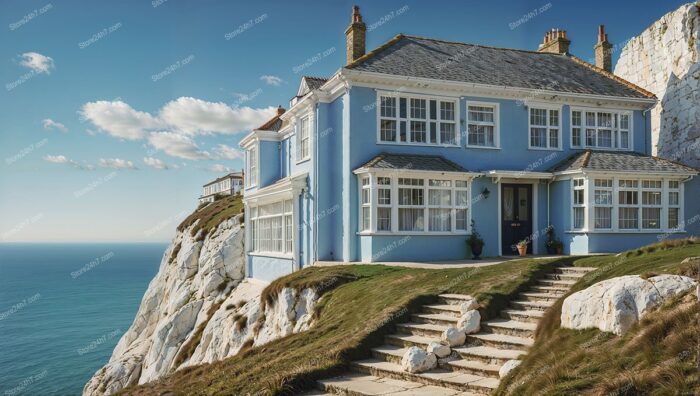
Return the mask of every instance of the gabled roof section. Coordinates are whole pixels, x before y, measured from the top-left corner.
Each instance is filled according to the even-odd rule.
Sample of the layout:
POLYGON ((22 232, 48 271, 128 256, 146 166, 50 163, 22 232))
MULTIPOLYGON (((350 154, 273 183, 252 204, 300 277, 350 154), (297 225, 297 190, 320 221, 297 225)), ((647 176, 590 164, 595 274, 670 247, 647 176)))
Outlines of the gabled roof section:
POLYGON ((638 172, 643 174, 644 172, 686 174, 696 174, 699 172, 695 169, 666 159, 630 152, 610 152, 592 151, 588 151, 578 152, 550 169, 551 172, 585 171, 638 172))
POLYGON ((346 66, 347 69, 393 75, 529 89, 630 98, 654 99, 653 94, 625 80, 570 55, 555 54, 446 41, 403 35, 398 35, 381 46, 346 66))
POLYGON ((296 97, 302 97, 312 91, 321 87, 328 80, 325 78, 309 76, 304 76, 301 80, 300 86, 297 93, 296 97))
POLYGON ((257 130, 268 131, 272 131, 276 132, 280 130, 283 126, 283 122, 280 117, 285 111, 285 109, 281 107, 278 107, 276 115, 272 118, 256 129, 257 130))
POLYGON ((357 169, 375 169, 405 171, 420 171, 443 172, 469 172, 457 164, 441 156, 421 155, 395 154, 381 153, 357 169))

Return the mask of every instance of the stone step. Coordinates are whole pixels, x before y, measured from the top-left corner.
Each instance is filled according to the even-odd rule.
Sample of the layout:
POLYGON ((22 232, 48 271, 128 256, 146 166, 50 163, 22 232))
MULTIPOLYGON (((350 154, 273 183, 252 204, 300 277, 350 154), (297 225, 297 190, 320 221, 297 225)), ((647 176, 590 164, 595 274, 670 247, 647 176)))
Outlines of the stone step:
POLYGON ((440 361, 440 367, 446 368, 455 371, 459 371, 481 376, 494 378, 498 379, 501 366, 497 365, 489 364, 476 360, 457 359, 455 360, 440 361))
POLYGON ((480 323, 481 324, 482 331, 500 334, 510 335, 520 337, 529 338, 533 337, 537 326, 535 323, 524 322, 505 319, 495 319, 480 323))
POLYGON ((467 344, 472 345, 480 345, 503 349, 520 350, 525 351, 534 344, 534 339, 529 338, 514 336, 504 334, 488 333, 476 333, 467 335, 467 344))
MULTIPOLYGON (((454 396, 463 394, 458 390, 425 384, 411 381, 389 378, 385 378, 359 373, 348 373, 344 375, 332 378, 320 380, 317 383, 322 390, 331 394, 335 394, 355 396, 396 394, 423 396, 435 395, 438 396, 454 396)), ((471 395, 479 395, 476 393, 471 393, 471 395)))
POLYGON ((472 299, 472 297, 468 295, 454 294, 441 294, 437 296, 440 302, 440 303, 448 305, 458 305, 467 300, 472 299))
POLYGON ((538 310, 519 310, 507 309, 502 311, 501 312, 501 317, 512 320, 521 322, 538 323, 540 319, 544 316, 544 311, 538 310))
POLYGON ((465 346, 452 349, 456 352, 463 358, 467 360, 476 360, 488 364, 497 365, 501 366, 511 359, 517 359, 525 354, 525 352, 521 350, 502 349, 486 346, 465 346))
POLYGON ((557 280, 564 280, 573 281, 575 282, 582 278, 582 277, 586 275, 582 273, 581 274, 575 273, 565 273, 561 274, 555 273, 551 273, 553 274, 547 274, 545 275, 545 279, 557 280))
POLYGON ((396 327, 399 333, 404 334, 409 334, 427 337, 432 338, 440 339, 442 332, 446 330, 450 326, 444 325, 425 323, 412 323, 405 323, 397 324, 396 327))
POLYGON ((412 314, 411 317, 413 322, 420 323, 426 323, 442 325, 448 326, 452 325, 456 325, 459 319, 458 317, 452 315, 434 314, 425 314, 421 313, 419 314, 412 314))
POLYGON ((438 341, 441 339, 438 337, 429 337, 414 335, 398 334, 385 335, 385 342, 388 344, 401 347, 407 347, 416 346, 420 348, 425 350, 431 341, 438 341))
MULTIPOLYGON (((498 373, 501 367, 497 365, 491 365, 478 361, 474 361, 462 359, 456 359, 448 357, 438 360, 441 368, 487 377, 499 378, 498 373)), ((382 347, 372 348, 372 356, 377 359, 394 363, 400 365, 403 357, 408 348, 404 348, 392 345, 383 345, 382 347)))
POLYGON ((544 311, 553 305, 554 305, 554 301, 511 301, 510 306, 516 309, 529 310, 539 310, 544 311))
POLYGON ((529 291, 533 292, 542 293, 546 293, 554 295, 561 297, 567 292, 569 291, 569 287, 551 286, 532 286, 529 291))
POLYGON ((409 373, 402 370, 399 364, 383 361, 376 359, 365 359, 367 360, 356 361, 352 363, 354 369, 360 372, 379 377, 396 379, 404 381, 414 382, 437 387, 448 388, 464 392, 464 391, 473 392, 479 394, 488 394, 498 386, 499 380, 491 377, 486 377, 455 371, 437 368, 423 373, 409 373))
POLYGON ((459 318, 461 315, 460 309, 458 305, 444 304, 434 304, 432 305, 424 305, 422 308, 422 313, 436 314, 440 314, 448 316, 453 316, 459 318))
POLYGON ((560 298, 561 296, 555 294, 535 292, 524 292, 519 294, 520 298, 527 301, 549 301, 554 302, 560 298))
POLYGON ((575 267, 572 266, 568 267, 557 267, 555 270, 556 273, 580 273, 585 275, 586 274, 593 271, 597 270, 599 268, 593 267, 575 267))
POLYGON ((558 286, 562 288, 566 288, 567 290, 576 283, 575 281, 559 280, 543 279, 539 279, 538 282, 540 285, 549 286, 558 286))

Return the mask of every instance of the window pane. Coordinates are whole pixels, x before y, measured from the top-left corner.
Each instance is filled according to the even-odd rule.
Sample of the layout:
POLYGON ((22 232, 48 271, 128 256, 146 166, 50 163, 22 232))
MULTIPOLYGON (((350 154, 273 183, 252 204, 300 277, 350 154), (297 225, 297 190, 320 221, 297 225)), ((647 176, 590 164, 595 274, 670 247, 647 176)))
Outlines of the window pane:
POLYGON ((432 120, 436 120, 437 118, 437 103, 435 100, 431 100, 429 101, 430 105, 430 117, 428 117, 432 120))
POLYGON ((456 144, 455 124, 447 123, 440 123, 440 139, 441 143, 446 144, 456 144))
POLYGON ((620 147, 623 148, 629 148, 629 132, 625 131, 620 131, 620 147))
POLYGON ((426 142, 426 122, 420 121, 411 121, 411 141, 416 142, 426 142))
POLYGON ((557 110, 550 110, 549 113, 549 125, 552 126, 559 126, 559 111, 557 110))
POLYGON ((573 111, 572 114, 572 125, 579 126, 581 126, 581 112, 579 111, 573 111))
POLYGON ((595 191, 594 197, 595 201, 595 205, 612 205, 612 191, 596 190, 595 191))
POLYGON ((443 120, 448 120, 453 121, 455 116, 455 112, 454 109, 455 105, 454 102, 447 102, 441 101, 440 104, 440 119, 443 120))
POLYGON ((455 205, 460 207, 463 206, 467 206, 468 204, 468 192, 465 190, 456 190, 455 193, 455 205))
POLYGON ((678 228, 679 222, 679 208, 669 208, 668 217, 668 227, 671 228, 678 228))
POLYGON ((619 204, 624 205, 637 205, 638 203, 638 195, 636 191, 619 191, 619 204))
POLYGON ((389 177, 377 177, 377 184, 380 185, 391 185, 391 178, 389 177))
POLYGON ((580 190, 575 190, 574 193, 574 204, 581 205, 585 204, 584 203, 584 192, 581 188, 580 190))
POLYGON ((642 204, 645 205, 661 205, 661 192, 651 191, 643 191, 642 194, 642 204))
POLYGON ((457 187, 464 188, 468 187, 468 182, 463 180, 458 180, 455 182, 455 186, 457 187))
POLYGON ((612 131, 608 129, 602 129, 598 130, 598 141, 597 143, 599 147, 612 147, 612 131))
POLYGON ((546 126, 547 124, 547 110, 543 109, 530 108, 530 124, 533 125, 542 126, 546 126))
POLYGON ((399 231, 424 231, 424 209, 403 208, 399 208, 398 213, 399 219, 399 231))
POLYGON ((661 208, 642 208, 642 228, 649 229, 656 229, 660 228, 660 218, 661 208))
POLYGON ((558 129, 550 129, 549 132, 549 147, 554 148, 558 148, 559 144, 558 139, 559 132, 558 134, 558 129))
POLYGON ((596 126, 595 115, 595 113, 593 112, 586 112, 585 115, 585 125, 588 126, 596 126))
POLYGON ((437 143, 437 127, 435 122, 431 122, 430 125, 430 143, 437 143))
POLYGON ((612 118, 612 114, 610 113, 605 113, 599 112, 598 115, 598 126, 600 127, 607 128, 611 128, 613 127, 612 118))
POLYGON ((580 229, 584 227, 584 220, 585 208, 581 207, 575 207, 574 210, 574 223, 573 227, 576 229, 580 229))
POLYGON ((429 205, 434 206, 451 206, 451 190, 438 190, 430 189, 429 192, 429 205))
POLYGON ((377 208, 377 231, 391 231, 391 208, 385 208, 379 207, 381 208, 377 208))
POLYGON ((679 182, 676 180, 670 180, 672 181, 668 181, 668 188, 671 189, 679 189, 679 182))
POLYGON ((638 209, 634 208, 620 207, 619 210, 619 228, 624 229, 638 229, 638 209))
POLYGON ((410 110, 411 118, 426 119, 426 100, 422 99, 410 98, 410 110))
POLYGON ((393 118, 396 117, 396 98, 390 97, 386 97, 382 96, 381 99, 381 113, 380 113, 382 117, 389 117, 393 118))
POLYGON ((396 140, 396 120, 384 120, 383 118, 380 122, 380 140, 383 141, 392 142, 396 140))
POLYGON ((669 205, 679 205, 679 194, 680 193, 671 191, 671 192, 667 193, 669 194, 669 205))
POLYGON ((400 118, 407 118, 407 102, 406 98, 401 98, 399 99, 400 107, 400 118))
POLYGON ((595 142, 596 137, 596 133, 595 129, 586 129, 586 145, 589 146, 595 146, 596 144, 596 140, 595 142))
POLYGON ((468 226, 467 217, 467 209, 456 209, 456 230, 460 230, 463 231, 467 230, 467 224, 468 226))
POLYGON ((547 141, 547 128, 531 128, 531 146, 536 147, 546 147, 547 141))
POLYGON ((468 120, 476 122, 485 122, 492 123, 494 120, 494 107, 478 106, 468 106, 468 120))
POLYGON ((581 144, 581 129, 579 128, 573 128, 572 131, 572 145, 575 146, 580 146, 581 144))
POLYGON ((608 207, 595 207, 595 229, 606 229, 611 228, 611 218, 612 208, 608 207))
POLYGON ((620 128, 625 130, 629 129, 629 116, 624 114, 620 116, 620 128))
POLYGON ((381 205, 390 205, 391 203, 391 189, 382 188, 378 190, 378 204, 381 205))
POLYGON ((362 229, 363 231, 368 230, 370 230, 370 214, 371 208, 369 207, 362 207, 362 229))
POLYGON ((429 209, 429 231, 451 231, 451 209, 429 209))

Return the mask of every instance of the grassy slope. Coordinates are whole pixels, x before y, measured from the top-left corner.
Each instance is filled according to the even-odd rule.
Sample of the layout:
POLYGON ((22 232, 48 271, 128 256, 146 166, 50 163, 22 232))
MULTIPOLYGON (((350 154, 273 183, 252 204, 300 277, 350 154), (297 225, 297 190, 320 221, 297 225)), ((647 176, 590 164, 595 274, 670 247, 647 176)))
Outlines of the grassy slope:
MULTIPOLYGON (((434 299, 434 295, 444 292, 468 294, 478 297, 483 306, 484 316, 492 315, 503 307, 507 300, 543 271, 555 264, 553 260, 519 260, 488 267, 469 269, 430 270, 401 268, 378 265, 356 265, 306 269, 275 281, 265 291, 265 301, 284 286, 299 288, 314 285, 326 293, 317 307, 317 321, 309 331, 298 333, 246 351, 222 361, 181 370, 159 381, 142 386, 126 388, 122 393, 131 395, 174 394, 216 395, 229 394, 295 394, 301 389, 312 387, 315 380, 340 372, 350 360, 365 357, 369 347, 383 344, 383 335, 392 331, 393 323, 407 320, 408 312, 434 299)), ((574 259, 560 259, 557 263, 570 263, 574 259)))
MULTIPOLYGON (((584 394, 599 395, 675 394, 679 392, 689 392, 684 394, 699 394, 697 365, 698 333, 698 307, 696 303, 674 300, 652 315, 648 316, 622 337, 592 329, 580 331, 559 328, 562 298, 549 310, 538 328, 535 345, 518 369, 502 383, 496 394, 501 395, 521 395, 525 394, 558 395, 584 394)), ((600 267, 597 271, 587 275, 572 289, 571 293, 585 288, 604 279, 633 274, 650 275, 664 273, 681 274, 698 277, 698 269, 680 263, 685 257, 700 256, 700 243, 675 246, 667 243, 650 247, 618 256, 597 256, 577 260, 574 265, 600 267)))
POLYGON ((205 205, 201 205, 180 224, 177 228, 178 231, 182 231, 194 223, 195 221, 200 220, 193 229, 191 235, 195 236, 199 230, 205 230, 198 239, 203 240, 209 232, 216 228, 221 222, 242 212, 243 207, 242 198, 239 194, 234 196, 229 196, 217 197, 216 201, 205 205))

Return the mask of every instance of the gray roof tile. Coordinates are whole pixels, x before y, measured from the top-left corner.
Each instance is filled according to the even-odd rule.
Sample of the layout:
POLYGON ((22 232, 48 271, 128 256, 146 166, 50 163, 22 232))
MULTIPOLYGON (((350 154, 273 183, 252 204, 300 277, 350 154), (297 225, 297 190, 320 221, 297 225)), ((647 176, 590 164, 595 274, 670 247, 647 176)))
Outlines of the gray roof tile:
POLYGON ((550 172, 558 172, 578 170, 617 171, 632 171, 639 172, 696 173, 695 169, 675 162, 657 157, 649 156, 638 153, 628 152, 612 152, 590 151, 583 151, 575 154, 551 168, 550 172))
POLYGON ((420 155, 398 154, 381 153, 359 168, 402 170, 452 172, 468 172, 467 170, 453 162, 441 156, 420 155))
POLYGON ((513 49, 499 48, 400 35, 346 67, 354 70, 381 73, 393 75, 492 85, 573 93, 635 98, 654 98, 652 94, 616 76, 608 75, 588 64, 571 56, 513 49))

